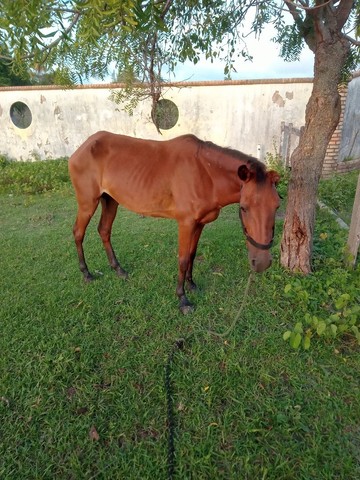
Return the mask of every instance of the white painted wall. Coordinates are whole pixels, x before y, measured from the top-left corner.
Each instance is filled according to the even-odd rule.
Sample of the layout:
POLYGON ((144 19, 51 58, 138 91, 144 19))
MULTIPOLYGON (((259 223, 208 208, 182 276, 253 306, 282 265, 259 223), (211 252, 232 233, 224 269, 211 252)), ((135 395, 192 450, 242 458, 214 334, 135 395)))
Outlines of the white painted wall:
POLYGON ((209 82, 190 83, 165 88, 164 97, 175 102, 179 109, 179 120, 172 129, 162 131, 163 135, 159 134, 150 119, 150 101, 141 102, 131 117, 109 99, 111 86, 88 86, 67 90, 58 88, 0 87, 0 152, 12 158, 25 160, 34 155, 43 159, 70 156, 87 137, 98 130, 107 130, 137 137, 157 139, 168 139, 186 133, 192 133, 205 140, 210 140, 220 145, 235 148, 249 154, 263 158, 268 151, 274 153, 274 142, 278 149, 280 141, 281 122, 292 123, 296 129, 304 125, 306 104, 311 93, 312 84, 310 79, 259 81, 209 82), (9 114, 11 105, 19 100, 28 105, 32 113, 32 124, 26 129, 19 129, 13 124, 9 114))
POLYGON ((344 115, 344 119, 341 143, 339 154, 339 161, 354 159, 360 158, 360 74, 358 73, 349 84, 344 115))

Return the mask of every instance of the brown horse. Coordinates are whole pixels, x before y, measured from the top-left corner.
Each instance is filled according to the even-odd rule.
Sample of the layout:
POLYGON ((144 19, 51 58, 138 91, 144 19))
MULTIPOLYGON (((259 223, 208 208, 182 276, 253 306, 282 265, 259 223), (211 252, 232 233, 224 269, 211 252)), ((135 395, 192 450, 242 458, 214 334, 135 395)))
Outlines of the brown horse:
POLYGON ((210 142, 204 142, 192 135, 186 135, 167 141, 158 141, 138 139, 106 132, 98 132, 90 137, 69 159, 69 171, 78 202, 78 212, 73 231, 81 270, 86 282, 93 279, 86 265, 83 248, 83 241, 88 224, 100 201, 102 206, 102 212, 98 228, 110 265, 120 277, 128 277, 116 258, 111 242, 111 230, 119 204, 142 215, 175 219, 178 224, 178 255, 179 271, 176 291, 182 312, 187 313, 193 309, 185 293, 185 280, 190 290, 197 289, 192 277, 193 265, 199 239, 205 224, 214 221, 219 215, 221 208, 229 204, 240 203, 240 217, 246 238, 250 265, 255 272, 262 272, 271 265, 271 255, 269 251, 273 241, 275 216, 279 203, 279 197, 275 187, 280 177, 275 171, 267 171, 264 165, 256 159, 238 151, 219 147, 210 142))

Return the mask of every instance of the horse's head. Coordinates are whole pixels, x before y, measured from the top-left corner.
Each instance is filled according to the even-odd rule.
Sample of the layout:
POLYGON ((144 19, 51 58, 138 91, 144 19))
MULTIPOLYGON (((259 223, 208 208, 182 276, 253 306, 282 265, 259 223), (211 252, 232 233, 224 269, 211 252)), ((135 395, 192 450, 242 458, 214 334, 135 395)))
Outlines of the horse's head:
POLYGON ((257 272, 261 272, 267 269, 271 264, 272 259, 270 251, 273 241, 276 209, 279 207, 280 201, 278 193, 275 187, 281 178, 278 173, 274 171, 267 171, 261 168, 252 169, 245 165, 241 165, 238 170, 238 174, 242 183, 240 197, 240 218, 247 241, 248 255, 251 268, 257 272))

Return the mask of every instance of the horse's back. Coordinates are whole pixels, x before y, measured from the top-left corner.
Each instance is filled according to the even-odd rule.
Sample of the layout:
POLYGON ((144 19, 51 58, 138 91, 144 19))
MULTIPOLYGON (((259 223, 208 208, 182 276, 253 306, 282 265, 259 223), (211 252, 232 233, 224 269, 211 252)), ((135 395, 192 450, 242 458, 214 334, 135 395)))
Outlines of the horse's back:
POLYGON ((120 204, 131 210, 150 215, 173 217, 179 206, 179 197, 183 197, 180 201, 185 202, 184 196, 188 187, 193 189, 192 183, 200 181, 201 177, 196 159, 200 141, 194 135, 187 135, 164 141, 140 139, 103 131, 91 135, 78 149, 69 160, 69 169, 72 182, 77 192, 82 190, 84 195, 100 196, 104 192, 109 194, 120 204))
POLYGON ((134 162, 134 156, 139 162, 151 161, 154 154, 163 155, 168 159, 180 152, 185 153, 184 151, 187 147, 194 151, 200 141, 196 136, 189 134, 180 136, 170 140, 162 141, 136 138, 125 135, 112 133, 107 131, 99 131, 90 136, 74 153, 69 160, 70 167, 75 166, 79 166, 84 163, 90 163, 92 159, 105 163, 109 161, 111 156, 116 156, 119 161, 124 159, 130 154, 132 154, 131 162, 134 162))

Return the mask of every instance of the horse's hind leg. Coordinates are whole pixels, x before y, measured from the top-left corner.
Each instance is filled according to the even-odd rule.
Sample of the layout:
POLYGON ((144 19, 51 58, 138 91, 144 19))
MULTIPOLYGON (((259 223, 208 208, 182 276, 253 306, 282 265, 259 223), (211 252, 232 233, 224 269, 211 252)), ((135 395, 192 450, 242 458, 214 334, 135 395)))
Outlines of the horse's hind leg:
POLYGON ((94 279, 87 266, 85 259, 83 247, 83 242, 85 234, 86 229, 98 205, 99 200, 97 199, 91 203, 87 205, 83 205, 79 204, 78 211, 75 223, 73 228, 73 232, 74 238, 79 260, 79 264, 81 272, 83 273, 84 279, 87 283, 94 279))
POLYGON ((178 242, 178 260, 179 264, 178 279, 176 293, 179 299, 179 305, 180 311, 184 314, 190 313, 193 309, 193 306, 188 299, 185 293, 184 286, 185 280, 189 269, 191 253, 191 250, 194 234, 196 237, 197 225, 194 221, 189 223, 178 223, 178 235, 179 233, 178 242))
POLYGON ((103 194, 100 199, 102 207, 102 212, 98 227, 98 231, 103 243, 109 262, 110 266, 114 269, 119 277, 126 279, 128 276, 127 271, 123 270, 118 261, 114 252, 111 242, 111 232, 113 223, 117 213, 118 204, 112 197, 107 194, 103 194))

